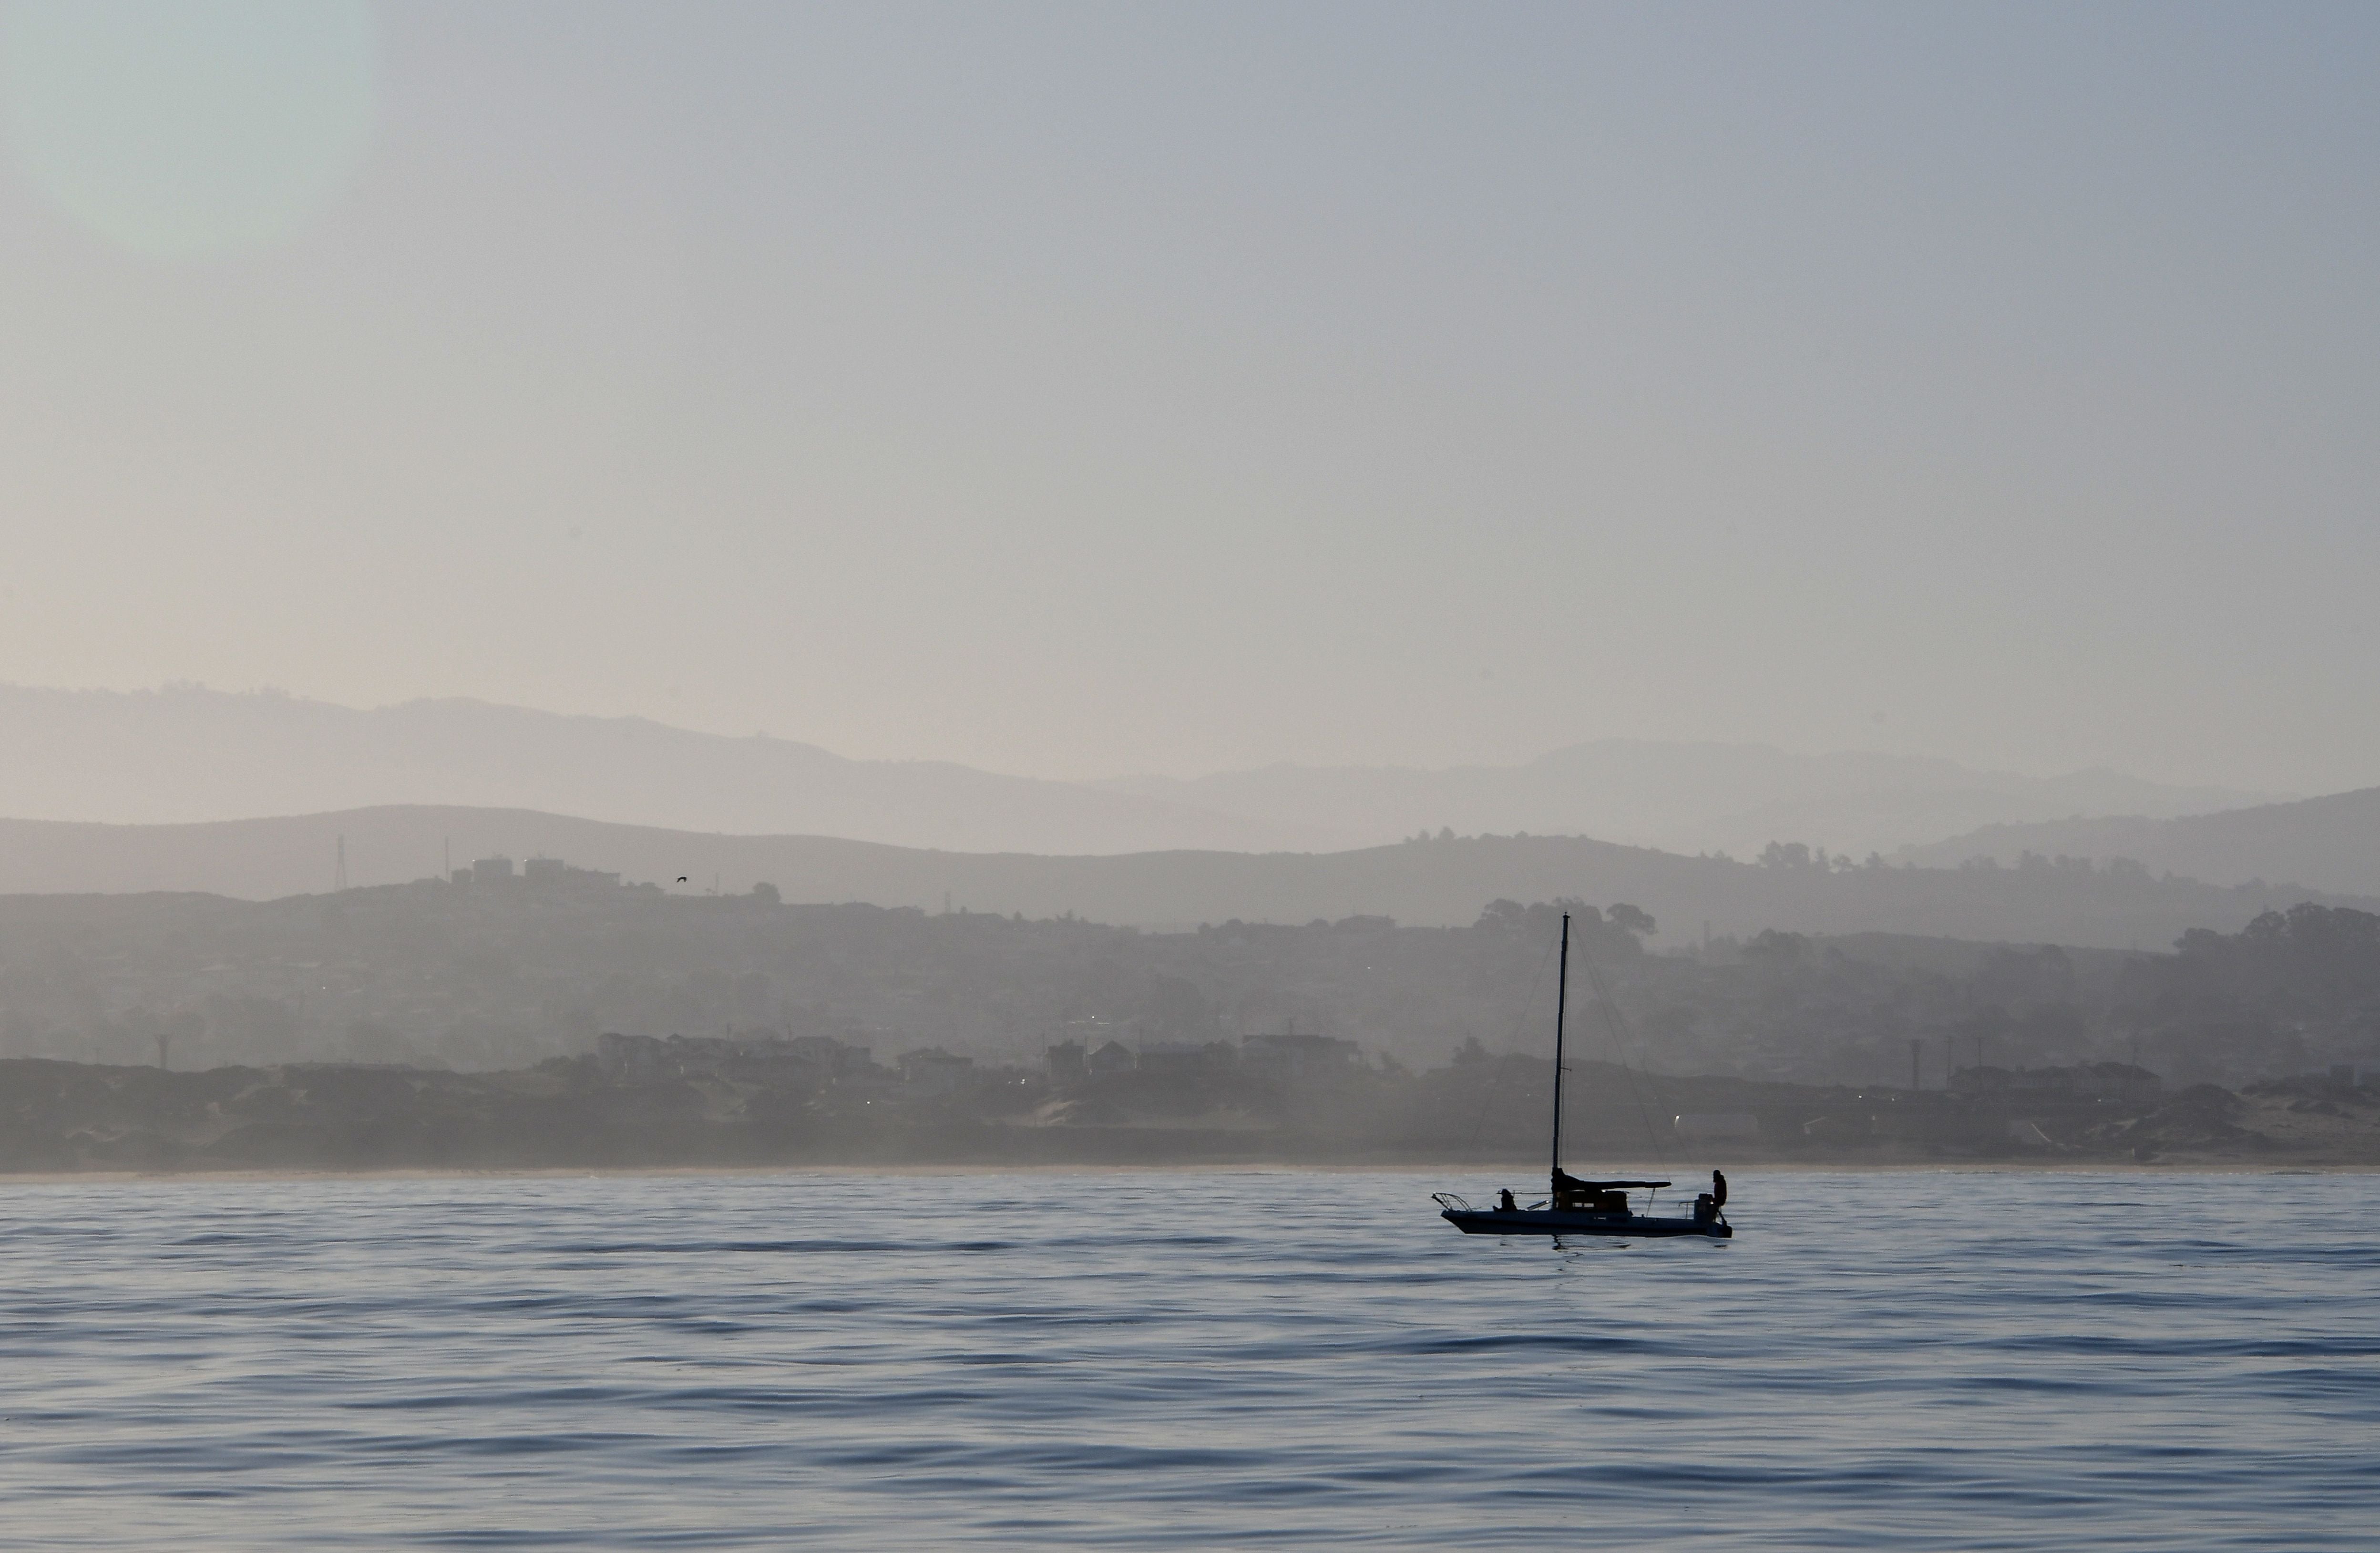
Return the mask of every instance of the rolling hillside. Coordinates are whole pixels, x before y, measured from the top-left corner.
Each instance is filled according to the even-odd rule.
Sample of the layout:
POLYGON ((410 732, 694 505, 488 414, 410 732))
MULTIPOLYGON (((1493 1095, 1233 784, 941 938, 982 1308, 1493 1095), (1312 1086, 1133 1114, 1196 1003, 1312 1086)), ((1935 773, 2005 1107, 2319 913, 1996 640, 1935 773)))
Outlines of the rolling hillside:
POLYGON ((1670 943, 1710 931, 1749 935, 1769 927, 1810 933, 1888 932, 2115 948, 2162 948, 2192 926, 2232 931, 2260 912, 2313 897, 2298 887, 2224 888, 2120 868, 1774 868, 1568 837, 1483 837, 1315 854, 1174 851, 1087 857, 931 851, 817 837, 727 835, 618 825, 519 810, 404 806, 273 819, 174 826, 116 826, 0 820, 0 892, 202 892, 254 899, 327 891, 339 838, 345 837, 350 883, 382 884, 436 875, 447 852, 458 862, 481 854, 547 855, 683 892, 743 892, 765 880, 790 900, 1084 917, 1142 927, 1383 915, 1412 925, 1465 925, 1492 899, 1627 901, 1657 915, 1670 943))
POLYGON ((1768 842, 1799 842, 1861 857, 1996 823, 2019 823, 2098 814, 2185 815, 2256 803, 2264 796, 2228 789, 2165 785, 2111 771, 2088 770, 2045 778, 1973 769, 1951 761, 1858 752, 1803 756, 1767 746, 1606 739, 1561 749, 1519 766, 1469 766, 1433 770, 1273 766, 1184 781, 1136 777, 1100 784, 1144 796, 1277 825, 1358 831, 1377 843, 1448 826, 1458 833, 1587 834, 1677 852, 1756 855, 1768 842))
POLYGON ((1948 866, 1982 856, 2012 866, 2028 851, 2044 857, 2130 858, 2150 868, 2224 885, 2286 879, 2332 892, 2380 895, 2380 787, 2317 798, 2168 819, 2140 818, 2076 819, 2037 824, 1988 826, 1936 844, 1908 849, 1905 857, 1923 866, 1948 866))
POLYGON ((0 688, 0 816, 140 823, 214 820, 399 804, 430 803, 568 812, 626 823, 746 832, 827 834, 919 846, 1091 854, 1194 846, 1244 850, 1348 843, 1330 830, 1216 814, 1161 798, 991 773, 947 762, 851 760, 808 745, 759 735, 731 739, 638 719, 570 716, 464 700, 421 700, 366 711, 271 694, 231 694, 190 687, 131 694, 0 688))
POLYGON ((0 687, 0 817, 127 823, 208 821, 417 804, 527 809, 692 831, 836 836, 903 846, 1091 855, 1181 849, 1334 851, 1387 843, 1421 831, 1592 835, 1676 852, 1755 855, 1769 841, 1798 842, 1859 856, 1999 824, 2092 814, 2188 815, 2257 801, 2258 795, 2163 785, 2102 770, 2040 779, 1928 759, 1859 753, 1803 756, 1763 746, 1600 740, 1516 765, 1421 769, 1275 766, 1181 781, 1157 776, 1077 783, 1007 776, 941 761, 856 760, 784 738, 705 734, 638 718, 570 716, 459 699, 417 701, 366 710, 268 693, 227 693, 189 686, 130 693, 0 687))

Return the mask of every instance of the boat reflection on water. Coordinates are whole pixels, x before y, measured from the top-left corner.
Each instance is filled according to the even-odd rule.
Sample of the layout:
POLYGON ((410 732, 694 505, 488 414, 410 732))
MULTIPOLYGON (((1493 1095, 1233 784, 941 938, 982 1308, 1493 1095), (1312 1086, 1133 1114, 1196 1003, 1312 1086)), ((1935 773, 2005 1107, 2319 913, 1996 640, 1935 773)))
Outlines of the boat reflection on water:
POLYGON ((1523 1207, 1509 1189, 1502 1190, 1497 1206, 1482 1208, 1451 1193, 1432 1194, 1443 1218, 1466 1233, 1622 1236, 1660 1238, 1684 1236, 1728 1239, 1734 1233, 1724 1214, 1728 1188, 1724 1175, 1714 1170, 1711 1191, 1697 1195, 1690 1214, 1657 1215, 1652 1211, 1656 1194, 1672 1183, 1665 1180, 1585 1180, 1569 1175, 1561 1167, 1562 1074, 1570 915, 1562 916, 1560 974, 1558 983, 1550 1191, 1548 1199, 1523 1207), (1645 1212, 1632 1211, 1628 1194, 1640 1190, 1646 1192, 1645 1212))

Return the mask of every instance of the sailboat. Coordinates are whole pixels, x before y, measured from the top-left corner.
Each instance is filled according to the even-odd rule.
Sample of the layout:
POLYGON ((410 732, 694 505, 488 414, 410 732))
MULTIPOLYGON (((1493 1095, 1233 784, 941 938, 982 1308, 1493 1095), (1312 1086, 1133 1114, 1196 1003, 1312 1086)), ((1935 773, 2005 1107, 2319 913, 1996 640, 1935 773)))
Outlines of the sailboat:
POLYGON ((1444 1218, 1465 1233, 1732 1238, 1733 1230, 1724 1217, 1725 1179, 1714 1171, 1713 1192, 1699 1194, 1689 1215, 1651 1214, 1651 1194, 1672 1184, 1665 1180, 1583 1180, 1567 1174, 1561 1164, 1563 1051, 1570 916, 1566 912, 1561 918, 1560 967, 1558 978, 1550 1190, 1548 1199, 1523 1207, 1508 1189, 1500 1194, 1500 1205, 1481 1209, 1451 1193, 1433 1194, 1444 1218), (1646 1213, 1632 1211, 1628 1194, 1640 1190, 1647 1192, 1646 1213))

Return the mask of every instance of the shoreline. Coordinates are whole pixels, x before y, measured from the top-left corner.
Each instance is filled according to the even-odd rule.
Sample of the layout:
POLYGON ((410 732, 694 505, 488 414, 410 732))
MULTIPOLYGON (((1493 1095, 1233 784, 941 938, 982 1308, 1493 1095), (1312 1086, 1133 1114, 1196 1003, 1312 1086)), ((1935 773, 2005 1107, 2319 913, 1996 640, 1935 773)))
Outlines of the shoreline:
MULTIPOLYGON (((443 1167, 235 1169, 176 1171, 78 1171, 0 1172, 0 1187, 37 1185, 328 1181, 398 1181, 724 1178, 780 1176, 957 1176, 1293 1175, 1304 1177, 1365 1174, 1439 1177, 1544 1170, 1543 1163, 1419 1162, 1415 1163, 1237 1162, 984 1164, 980 1163, 844 1164, 808 1162, 758 1165, 443 1167)), ((2380 1165, 2358 1161, 2250 1161, 2198 1159, 2168 1162, 2038 1160, 1961 1161, 1773 1161, 1717 1159, 1717 1167, 1743 1176, 1845 1174, 2221 1175, 2365 1175, 2380 1173, 2380 1165)), ((1642 1166, 1608 1162, 1568 1166, 1574 1173, 1643 1170, 1642 1166)), ((1700 1166, 1678 1173, 1681 1182, 1700 1179, 1700 1166)))

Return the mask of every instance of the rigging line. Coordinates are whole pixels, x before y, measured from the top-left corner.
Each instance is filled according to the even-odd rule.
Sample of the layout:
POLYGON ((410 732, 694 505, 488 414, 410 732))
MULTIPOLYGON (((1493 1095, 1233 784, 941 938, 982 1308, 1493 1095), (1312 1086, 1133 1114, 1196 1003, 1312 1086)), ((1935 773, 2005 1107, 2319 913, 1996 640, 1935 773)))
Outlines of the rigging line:
MULTIPOLYGON (((1631 1037, 1624 1046, 1621 1037, 1627 1027, 1621 1013, 1606 987, 1591 953, 1582 956, 1599 1003, 1603 1009, 1607 1032, 1624 1075, 1629 1077, 1632 1097, 1634 1100, 1657 1163, 1667 1169, 1667 1158, 1645 1100, 1644 1088, 1650 1086, 1649 1068, 1645 1071, 1642 1086, 1628 1063, 1629 1048, 1637 1045, 1631 1037)), ((1640 1049, 1638 1056, 1639 1065, 1644 1066, 1640 1049)))
POLYGON ((1505 1052, 1492 1057, 1489 1081, 1485 1090, 1466 1155, 1475 1159, 1495 1092, 1500 1084, 1512 1044, 1534 1009, 1535 1000, 1542 985, 1543 973, 1554 952, 1550 945, 1543 955, 1532 979, 1528 997, 1507 1036, 1505 1052))
POLYGON ((1531 982, 1529 995, 1507 1036, 1505 1053, 1492 1056, 1489 1081, 1485 1089, 1471 1139, 1466 1147, 1466 1162, 1475 1159, 1478 1145, 1497 1087, 1500 1083, 1511 1047, 1534 1008, 1535 1000, 1541 988, 1544 970, 1553 955, 1555 946, 1549 945, 1543 955, 1531 982))

